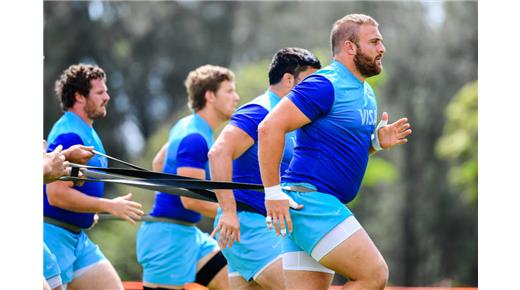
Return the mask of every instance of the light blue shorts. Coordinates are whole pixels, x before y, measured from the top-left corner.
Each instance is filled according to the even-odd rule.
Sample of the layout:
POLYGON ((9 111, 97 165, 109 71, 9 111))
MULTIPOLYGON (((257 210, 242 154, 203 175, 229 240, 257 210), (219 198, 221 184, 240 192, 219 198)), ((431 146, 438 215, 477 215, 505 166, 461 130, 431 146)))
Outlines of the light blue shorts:
MULTIPOLYGON (((60 269, 55 255, 52 253, 44 242, 43 245, 43 260, 44 278, 49 282, 55 281, 60 283, 58 286, 61 285, 60 269)), ((57 286, 52 287, 51 285, 52 288, 56 288, 57 286)))
POLYGON ((186 283, 194 282, 196 277, 196 268, 197 264, 202 258, 219 249, 217 242, 206 233, 204 233, 195 226, 189 226, 176 224, 165 222, 143 222, 137 234, 136 247, 137 260, 141 265, 143 269, 143 282, 165 285, 182 286, 186 283))
MULTIPOLYGON (((293 226, 293 232, 288 235, 289 239, 284 239, 283 248, 283 253, 291 252, 304 251, 310 256, 317 243, 330 231, 345 220, 352 215, 351 211, 334 196, 316 191, 312 192, 301 192, 284 190, 284 192, 294 199, 296 203, 305 205, 302 209, 298 210, 290 209, 290 213, 293 226)), ((296 185, 301 185, 315 189, 313 185, 306 183, 285 183, 281 186, 296 185)))
POLYGON ((63 284, 69 283, 73 280, 74 274, 81 270, 107 259, 105 257, 97 245, 93 243, 83 231, 77 234, 55 225, 44 223, 44 241, 51 253, 53 253, 57 259, 58 264, 61 271, 61 279, 63 284))
MULTIPOLYGON (((274 231, 269 231, 266 225, 265 217, 259 214, 245 211, 240 211, 238 215, 240 226, 240 242, 234 242, 231 248, 226 248, 221 251, 228 262, 228 273, 238 272, 246 281, 249 281, 257 276, 264 269, 282 255, 282 238, 276 235, 274 231)), ((220 207, 215 220, 214 227, 217 225, 222 213, 220 207)), ((217 240, 219 235, 217 233, 217 240)))

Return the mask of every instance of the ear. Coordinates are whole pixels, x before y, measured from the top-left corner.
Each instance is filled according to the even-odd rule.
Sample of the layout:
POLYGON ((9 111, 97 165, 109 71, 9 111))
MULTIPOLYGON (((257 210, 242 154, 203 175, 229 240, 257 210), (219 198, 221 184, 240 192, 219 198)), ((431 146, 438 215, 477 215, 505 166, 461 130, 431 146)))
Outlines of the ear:
POLYGON ((205 93, 206 104, 207 103, 214 103, 216 98, 215 93, 213 91, 207 90, 205 93))
POLYGON ((75 98, 75 103, 83 104, 86 103, 86 97, 77 92, 76 91, 74 96, 75 98))
POLYGON ((348 55, 356 55, 357 51, 357 46, 352 42, 348 40, 345 40, 343 44, 345 50, 348 55))
POLYGON ((282 80, 285 85, 292 88, 295 81, 294 76, 292 74, 288 73, 284 73, 283 77, 282 75, 282 80))

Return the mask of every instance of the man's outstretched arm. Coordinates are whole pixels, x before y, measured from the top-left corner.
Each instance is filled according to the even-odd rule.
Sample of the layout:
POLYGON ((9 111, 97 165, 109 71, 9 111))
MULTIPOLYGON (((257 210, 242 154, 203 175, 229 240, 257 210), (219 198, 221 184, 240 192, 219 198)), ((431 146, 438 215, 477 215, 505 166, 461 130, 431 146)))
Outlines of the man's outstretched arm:
MULTIPOLYGON (((209 152, 210 169, 212 180, 217 181, 223 181, 228 182, 232 180, 232 164, 233 160, 239 157, 254 144, 254 140, 248 134, 238 127, 231 125, 227 125, 223 130, 217 139, 209 152)), ((240 242, 240 229, 237 215, 236 202, 232 190, 216 190, 216 195, 220 206, 222 210, 222 215, 217 225, 211 235, 214 236, 219 232, 219 246, 222 248, 231 247, 235 240, 240 242)))
MULTIPOLYGON (((285 236, 285 221, 287 224, 288 230, 292 233, 292 223, 289 212, 290 198, 281 191, 280 186, 280 164, 284 150, 286 133, 302 127, 311 122, 309 118, 288 98, 284 98, 274 110, 270 112, 264 120, 260 124, 258 132, 258 140, 259 147, 258 152, 261 175, 266 194, 265 201, 267 216, 272 218, 277 236, 281 233, 285 236)), ((293 207, 302 208, 294 204, 293 207)))

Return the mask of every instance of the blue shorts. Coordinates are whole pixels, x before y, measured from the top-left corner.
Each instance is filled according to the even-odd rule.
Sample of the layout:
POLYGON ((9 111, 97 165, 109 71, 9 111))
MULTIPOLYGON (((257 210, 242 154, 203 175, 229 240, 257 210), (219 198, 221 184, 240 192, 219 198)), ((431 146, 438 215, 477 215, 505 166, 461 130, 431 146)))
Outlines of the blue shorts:
MULTIPOLYGON (((225 256, 228 262, 228 273, 238 272, 248 282, 278 258, 282 255, 282 238, 276 235, 274 230, 269 231, 266 225, 265 217, 259 214, 245 211, 240 211, 238 215, 240 226, 240 242, 234 242, 231 248, 226 248, 222 250, 223 255, 225 256)), ((220 207, 215 220, 214 227, 216 227, 222 214, 220 207)))
POLYGON ((60 269, 55 255, 52 253, 44 242, 43 245, 43 260, 44 278, 47 280, 53 277, 61 275, 60 274, 60 269))
POLYGON ((213 252, 219 249, 217 242, 207 234, 202 232, 195 226, 189 226, 176 224, 165 222, 143 222, 137 234, 136 247, 137 260, 141 265, 143 269, 143 282, 165 285, 182 286, 186 283, 194 282, 196 277, 196 269, 198 261, 213 252))
POLYGON ((105 257, 97 245, 93 243, 83 231, 77 234, 55 225, 44 223, 44 242, 52 253, 57 257, 57 261, 61 272, 61 279, 63 284, 70 283, 73 279, 75 273, 79 271, 107 259, 105 257))
MULTIPOLYGON (((283 253, 300 251, 304 251, 310 256, 317 243, 330 231, 345 220, 352 215, 351 211, 334 196, 316 191, 310 192, 301 192, 284 190, 284 192, 294 199, 296 203, 305 205, 302 209, 298 210, 290 209, 290 213, 293 226, 293 232, 288 235, 289 239, 284 239, 283 248, 283 253)), ((281 186, 297 185, 304 186, 315 189, 313 185, 306 183, 285 183, 281 186)))

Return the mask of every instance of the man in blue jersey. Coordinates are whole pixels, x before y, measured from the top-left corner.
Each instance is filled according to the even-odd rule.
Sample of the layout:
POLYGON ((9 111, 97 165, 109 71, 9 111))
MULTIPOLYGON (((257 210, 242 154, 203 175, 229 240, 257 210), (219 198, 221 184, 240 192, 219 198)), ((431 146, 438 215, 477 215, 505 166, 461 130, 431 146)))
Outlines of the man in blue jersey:
POLYGON ((284 240, 284 265, 291 264, 286 270, 286 282, 292 289, 328 289, 333 273, 307 271, 308 268, 326 267, 350 279, 342 289, 383 289, 388 279, 388 268, 382 256, 368 235, 345 205, 357 195, 368 162, 369 154, 377 150, 390 148, 407 142, 406 138, 411 132, 409 123, 405 117, 387 127, 388 114, 384 113, 380 125, 376 126, 377 115, 375 94, 365 79, 378 74, 383 70, 381 62, 385 49, 377 22, 369 16, 353 13, 337 21, 332 28, 331 39, 334 61, 328 66, 308 77, 293 89, 264 120, 259 127, 259 160, 262 180, 265 188, 265 203, 267 211, 266 224, 274 226, 277 234, 290 234, 284 240), (285 134, 296 129, 296 144, 289 168, 281 178, 279 168, 285 142, 285 134))
MULTIPOLYGON (((69 162, 84 164, 95 154, 91 152, 94 148, 81 145, 75 145, 63 151, 61 145, 56 147, 53 152, 45 153, 47 149, 47 144, 45 140, 43 142, 43 151, 44 155, 43 170, 44 183, 49 183, 57 180, 59 177, 70 174, 70 167, 67 166, 69 162)), ((60 269, 57 261, 55 255, 51 253, 44 242, 43 268, 44 266, 44 289, 61 289, 62 282, 60 269)))
POLYGON ((61 150, 64 148, 61 145, 57 146, 52 152, 46 153, 47 144, 44 139, 43 148, 44 152, 43 163, 43 173, 44 183, 50 183, 65 175, 69 175, 71 170, 68 166, 70 162, 82 164, 86 164, 90 158, 95 154, 91 151, 95 148, 81 145, 75 145, 65 150, 61 150))
MULTIPOLYGON (((137 235, 137 258, 143 269, 143 281, 144 289, 182 289, 185 284, 195 282, 213 289, 228 289, 227 274, 227 263, 214 239, 196 227, 196 223, 204 216, 214 219, 219 204, 170 194, 158 192, 150 215, 157 220, 143 223, 137 235)), ((214 133, 221 124, 229 119, 235 110, 239 97, 235 90, 234 75, 232 71, 221 66, 205 65, 190 72, 185 82, 187 90, 189 107, 193 110, 192 114, 181 119, 170 130, 168 141, 154 158, 153 170, 201 179, 209 179, 208 151, 214 141, 214 133)))
MULTIPOLYGON (((123 289, 121 281, 113 267, 100 250, 86 235, 85 230, 92 226, 94 222, 94 214, 98 212, 107 212, 133 223, 143 214, 140 203, 131 201, 131 193, 112 199, 106 199, 102 197, 104 193, 104 183, 88 183, 81 186, 75 186, 72 182, 56 181, 44 186, 44 242, 52 254, 56 257, 61 273, 62 282, 73 289, 123 289)), ((110 98, 107 92, 105 72, 98 66, 79 64, 70 66, 56 82, 56 92, 61 102, 61 107, 65 113, 54 125, 47 139, 49 153, 60 145, 66 149, 74 145, 92 146, 97 151, 105 153, 102 143, 92 125, 95 120, 105 117, 106 113, 106 106, 110 98)), ((104 156, 95 155, 88 161, 87 165, 106 167, 108 162, 104 156)))
MULTIPOLYGON (((257 127, 265 117, 296 84, 321 67, 319 60, 309 51, 299 48, 285 48, 278 51, 273 57, 269 70, 269 87, 266 92, 238 109, 217 139, 209 154, 211 174, 213 180, 241 182, 262 184, 258 164, 257 127)), ((265 210, 263 194, 250 190, 234 190, 234 194, 229 190, 216 190, 221 208, 217 217, 213 234, 218 232, 219 244, 229 264, 229 278, 231 289, 252 289, 260 286, 264 289, 284 289, 284 284, 281 254, 282 240, 265 227, 265 210), (251 205, 258 213, 242 211, 237 212, 236 200, 251 205)), ((294 133, 288 133, 285 137, 286 143, 280 170, 284 173, 292 157, 294 133)))

